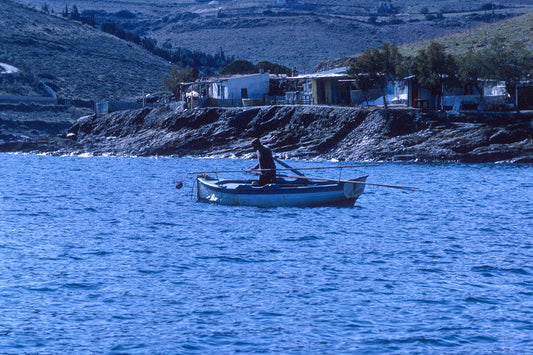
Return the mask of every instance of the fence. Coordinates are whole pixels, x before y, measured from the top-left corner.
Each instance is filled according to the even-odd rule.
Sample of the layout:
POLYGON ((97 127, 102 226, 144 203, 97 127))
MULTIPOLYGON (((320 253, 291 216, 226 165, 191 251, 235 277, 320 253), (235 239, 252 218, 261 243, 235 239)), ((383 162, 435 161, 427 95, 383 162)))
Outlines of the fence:
POLYGON ((101 114, 118 111, 133 110, 147 107, 151 108, 161 106, 161 104, 153 103, 147 103, 132 101, 103 101, 94 103, 95 113, 101 114))
POLYGON ((479 95, 465 95, 461 96, 443 96, 441 102, 443 108, 447 111, 467 111, 490 110, 499 110, 504 107, 507 103, 507 96, 502 95, 494 96, 485 96, 484 95, 482 99, 479 95))
POLYGON ((119 111, 132 110, 144 108, 152 108, 164 106, 168 107, 172 109, 176 109, 185 107, 185 102, 181 101, 168 103, 153 103, 130 101, 101 101, 94 104, 95 113, 101 114, 119 111))
POLYGON ((7 104, 18 104, 22 103, 27 104, 31 104, 31 103, 43 105, 58 105, 58 99, 51 97, 44 97, 22 96, 0 95, 0 103, 7 104))

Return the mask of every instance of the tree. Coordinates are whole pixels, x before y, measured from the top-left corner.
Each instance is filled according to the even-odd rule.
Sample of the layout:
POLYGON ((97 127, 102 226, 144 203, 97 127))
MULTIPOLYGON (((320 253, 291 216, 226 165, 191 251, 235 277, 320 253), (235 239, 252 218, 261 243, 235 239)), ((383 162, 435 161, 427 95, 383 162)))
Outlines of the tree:
POLYGON ((141 39, 141 43, 142 47, 146 49, 151 52, 155 52, 154 51, 157 45, 157 40, 153 38, 149 37, 144 37, 141 39))
POLYGON ((100 25, 102 31, 110 34, 114 35, 117 29, 117 24, 113 22, 105 22, 100 25))
POLYGON ((378 49, 366 50, 356 62, 349 70, 349 74, 355 78, 356 85, 364 92, 369 90, 369 84, 374 84, 378 86, 382 94, 385 108, 387 108, 386 91, 389 82, 398 79, 400 69, 403 59, 396 45, 392 45, 385 43, 378 49))
POLYGON ((194 82, 199 76, 199 71, 195 68, 183 66, 180 62, 172 67, 169 76, 163 78, 163 84, 165 88, 169 89, 174 95, 178 100, 181 94, 181 88, 183 83, 194 82))
POLYGON ((431 89, 437 96, 436 108, 440 108, 440 99, 443 94, 444 87, 454 81, 457 69, 457 65, 454 56, 446 54, 444 46, 441 44, 433 41, 426 50, 420 50, 413 62, 413 66, 412 70, 416 77, 420 85, 431 89))
POLYGON ((229 64, 220 71, 220 74, 224 75, 241 74, 250 74, 257 73, 258 71, 257 67, 252 63, 248 61, 244 60, 236 60, 229 64))
POLYGON ((79 21, 81 16, 76 5, 73 5, 72 8, 70 15, 70 19, 75 21, 79 21))
POLYGON ((533 77, 533 54, 527 49, 523 43, 519 42, 507 43, 503 38, 497 38, 492 42, 491 46, 483 51, 487 68, 487 74, 489 79, 500 80, 505 82, 506 89, 518 111, 518 106, 516 106, 516 89, 519 83, 523 80, 533 77))
POLYGON ((355 80, 354 84, 360 91, 361 89, 363 101, 369 102, 369 93, 373 86, 373 82, 371 80, 369 76, 364 74, 358 66, 352 65, 347 70, 347 74, 354 78, 355 80))
POLYGON ((278 64, 272 63, 268 61, 262 61, 256 64, 256 68, 261 69, 265 72, 271 73, 274 74, 284 74, 291 75, 291 69, 285 66, 278 64))
POLYGON ((464 85, 472 84, 480 96, 480 102, 484 107, 484 92, 480 81, 489 77, 489 70, 487 66, 487 58, 485 53, 479 51, 475 52, 470 50, 458 58, 458 80, 464 85))

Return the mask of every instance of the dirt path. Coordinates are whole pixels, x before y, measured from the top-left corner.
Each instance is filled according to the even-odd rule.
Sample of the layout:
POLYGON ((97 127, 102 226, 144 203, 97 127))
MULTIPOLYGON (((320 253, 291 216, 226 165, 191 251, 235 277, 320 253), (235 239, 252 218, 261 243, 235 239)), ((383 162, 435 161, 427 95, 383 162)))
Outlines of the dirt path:
POLYGON ((19 72, 19 69, 11 65, 3 63, 0 63, 0 74, 10 74, 19 72))

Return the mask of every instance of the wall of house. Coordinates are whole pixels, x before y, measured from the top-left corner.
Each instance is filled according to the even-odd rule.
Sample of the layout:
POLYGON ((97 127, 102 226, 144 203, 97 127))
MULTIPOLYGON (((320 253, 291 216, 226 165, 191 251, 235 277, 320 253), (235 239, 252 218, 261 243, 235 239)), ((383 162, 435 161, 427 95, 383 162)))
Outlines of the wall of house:
POLYGON ((417 108, 435 108, 435 98, 433 94, 432 96, 431 90, 425 89, 419 86, 416 80, 408 80, 408 97, 407 101, 409 106, 417 108))
POLYGON ((210 91, 211 98, 220 99, 239 100, 243 98, 242 93, 243 89, 246 89, 247 94, 247 98, 253 99, 254 98, 263 98, 264 94, 268 94, 270 88, 269 84, 270 76, 269 73, 260 74, 240 77, 232 78, 216 83, 211 84, 210 91))
POLYGON ((517 87, 517 92, 516 96, 517 100, 517 105, 520 109, 525 110, 532 110, 533 108, 533 84, 528 84, 530 85, 521 85, 517 87))
POLYGON ((226 89, 224 86, 224 82, 220 82, 222 83, 213 83, 208 86, 208 95, 210 98, 217 99, 224 99, 226 96, 226 89))
POLYGON ((350 104, 351 101, 350 96, 350 89, 351 91, 350 83, 343 82, 339 82, 339 79, 335 78, 317 78, 312 80, 312 89, 314 104, 335 105, 343 105, 350 104))

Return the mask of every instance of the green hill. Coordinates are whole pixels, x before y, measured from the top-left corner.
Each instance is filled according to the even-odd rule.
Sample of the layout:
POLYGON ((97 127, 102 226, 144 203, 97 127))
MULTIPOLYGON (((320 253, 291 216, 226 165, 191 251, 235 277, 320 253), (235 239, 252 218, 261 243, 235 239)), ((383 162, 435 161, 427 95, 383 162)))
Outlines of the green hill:
MULTIPOLYGON (((510 42, 520 41, 533 51, 533 12, 494 23, 480 26, 463 31, 443 36, 416 42, 399 46, 400 52, 405 56, 415 56, 419 50, 427 48, 432 41, 438 42, 444 45, 448 53, 455 54, 460 54, 465 53, 471 49, 481 49, 487 46, 495 39, 499 37, 503 38, 510 42)), ((320 63, 314 70, 318 71, 344 66, 355 61, 360 54, 354 55, 326 61, 320 63)))
MULTIPOLYGON (((501 37, 510 42, 522 42, 529 48, 533 50, 533 12, 523 15, 491 24, 480 26, 464 31, 440 37, 433 40, 438 42, 444 45, 448 53, 455 54, 461 54, 466 52, 470 49, 480 49, 488 46, 496 37, 501 37)), ((412 56, 416 55, 418 51, 427 47, 432 40, 426 40, 401 46, 400 50, 404 56, 412 56)))
MULTIPOLYGON (((162 90, 162 77, 170 72, 170 64, 135 45, 106 34, 97 29, 31 8, 11 0, 1 0, 0 5, 0 62, 12 65, 22 70, 11 81, 21 78, 26 78, 26 82, 21 84, 19 88, 28 85, 27 78, 31 77, 34 84, 41 80, 57 92, 58 96, 67 99, 100 99, 121 98, 138 95, 144 91, 148 92, 162 90)), ((28 89, 26 93, 16 89, 13 93, 6 92, 4 87, 3 94, 31 95, 35 93, 28 89)), ((9 83, 4 77, 3 82, 9 83)))

